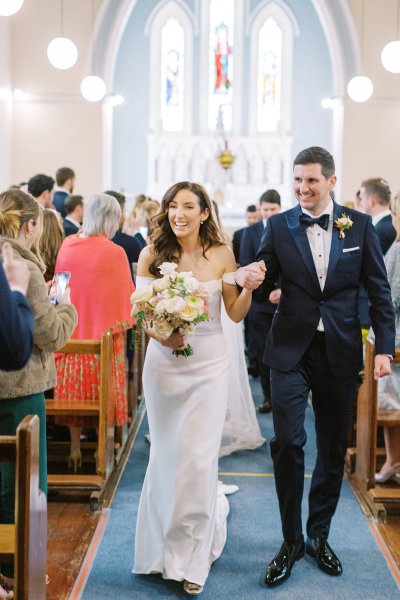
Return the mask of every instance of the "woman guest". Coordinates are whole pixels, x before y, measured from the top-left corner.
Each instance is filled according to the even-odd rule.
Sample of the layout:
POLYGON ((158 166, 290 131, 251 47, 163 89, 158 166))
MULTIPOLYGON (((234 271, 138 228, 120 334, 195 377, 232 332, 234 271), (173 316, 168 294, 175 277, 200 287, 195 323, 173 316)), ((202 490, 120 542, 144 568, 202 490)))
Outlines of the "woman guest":
MULTIPOLYGON (((10 372, 0 371, 0 435, 15 435, 18 424, 27 414, 38 414, 40 422, 39 487, 47 494, 47 468, 45 406, 44 391, 54 387, 56 378, 53 353, 65 344, 77 323, 76 309, 70 304, 69 289, 61 296, 57 297, 58 304, 55 308, 50 301, 46 284, 43 277, 45 267, 37 250, 43 226, 43 213, 37 201, 31 196, 19 190, 14 189, 0 194, 0 245, 7 241, 12 245, 14 259, 24 261, 30 272, 29 283, 26 297, 31 307, 35 322, 33 351, 30 359, 23 369, 10 372)), ((4 523, 13 523, 14 516, 15 465, 1 463, 0 468, 0 521, 4 523)))
MULTIPOLYGON (((394 197, 391 204, 393 224, 396 230, 396 239, 384 257, 389 281, 391 287, 396 323, 396 347, 400 347, 400 190, 394 197)), ((376 482, 381 483, 386 482, 394 476, 400 481, 400 427, 384 427, 384 435, 386 451, 386 460, 381 469, 375 476, 376 482)), ((379 380, 378 385, 378 404, 381 409, 393 409, 400 410, 400 365, 394 364, 392 367, 392 375, 379 380)))
POLYGON ((62 243, 65 237, 64 232, 57 213, 52 209, 43 209, 43 232, 40 239, 39 246, 41 255, 46 266, 46 270, 44 276, 46 282, 52 280, 55 272, 56 259, 62 243))
POLYGON ((159 572, 165 578, 182 581, 184 590, 193 596, 202 592, 212 562, 221 554, 226 540, 226 520, 229 509, 227 498, 218 491, 218 458, 229 392, 229 360, 220 318, 222 297, 230 319, 240 322, 250 307, 252 292, 244 289, 239 293, 234 280, 236 265, 233 253, 224 242, 212 213, 210 198, 199 184, 184 182, 173 185, 164 195, 160 211, 153 219, 152 244, 143 249, 139 259, 137 287, 148 284, 150 279, 160 277, 159 267, 164 262, 176 262, 179 271, 191 271, 207 290, 210 320, 197 326, 189 341, 195 351, 192 357, 175 357, 171 351, 184 349, 188 342, 184 335, 173 333, 166 339, 161 340, 152 329, 146 330, 151 338, 146 354, 143 381, 151 439, 150 458, 141 496, 136 528, 134 572, 145 574, 159 572))
MULTIPOLYGON (((70 284, 72 302, 76 307, 79 319, 77 327, 72 337, 76 339, 99 339, 105 330, 118 327, 118 323, 131 322, 130 311, 130 297, 134 289, 126 255, 123 249, 110 241, 118 229, 121 213, 121 209, 116 199, 105 194, 98 194, 91 197, 85 205, 82 233, 68 237, 64 240, 57 258, 56 271, 67 271, 71 273, 70 284)), ((98 397, 99 379, 99 359, 95 356, 87 354, 70 355, 56 356, 58 380, 54 393, 57 398, 83 400, 98 397)), ((127 410, 124 335, 122 331, 119 335, 114 336, 113 361, 113 373, 115 404, 115 420, 118 427, 127 421, 127 410)), ((80 437, 84 425, 93 425, 90 418, 71 417, 63 418, 58 416, 57 423, 70 426, 71 446, 69 463, 76 471, 81 462, 80 437)))

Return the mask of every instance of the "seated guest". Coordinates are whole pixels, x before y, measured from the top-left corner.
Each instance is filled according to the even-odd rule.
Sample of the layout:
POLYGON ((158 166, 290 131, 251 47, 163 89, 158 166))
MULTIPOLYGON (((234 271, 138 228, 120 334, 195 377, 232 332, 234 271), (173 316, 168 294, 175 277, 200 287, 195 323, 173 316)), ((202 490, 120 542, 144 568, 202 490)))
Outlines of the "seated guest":
MULTIPOLYGON (((12 247, 15 261, 24 261, 29 271, 29 282, 27 290, 27 299, 31 307, 34 319, 34 343, 32 355, 24 368, 10 372, 0 371, 0 435, 14 435, 19 424, 26 415, 38 414, 40 421, 39 476, 39 488, 47 494, 47 468, 45 406, 44 391, 54 387, 56 380, 56 374, 53 353, 66 343, 77 322, 76 309, 70 304, 69 289, 62 295, 57 296, 58 306, 54 306, 50 301, 46 284, 43 278, 44 266, 38 250, 43 224, 43 212, 37 202, 29 195, 18 190, 11 190, 0 194, 0 247, 7 241, 12 247)), ((0 463, 0 522, 5 523, 14 523, 15 481, 15 464, 0 463)))
MULTIPOLYGON (((388 251, 385 256, 385 263, 391 290, 396 322, 396 347, 400 347, 400 190, 394 197, 391 204, 393 225, 396 231, 396 239, 388 251)), ((386 451, 386 459, 379 473, 374 476, 377 483, 383 483, 395 476, 400 484, 400 427, 386 427, 384 428, 384 435, 386 451)), ((393 409, 400 410, 400 365, 395 363, 392 367, 392 372, 389 376, 382 378, 378 381, 378 407, 384 409, 393 409)))
POLYGON ((83 219, 84 210, 84 206, 83 197, 80 195, 71 195, 67 197, 64 206, 64 210, 66 214, 65 218, 63 220, 62 224, 64 231, 65 236, 73 235, 79 232, 83 219))
MULTIPOLYGON (((119 323, 131 322, 130 297, 134 289, 126 255, 123 249, 111 241, 119 226, 121 215, 121 209, 116 199, 106 194, 95 194, 86 203, 81 233, 66 238, 61 246, 56 263, 56 271, 69 271, 71 275, 70 284, 71 298, 78 312, 78 325, 71 338, 76 339, 100 339, 103 333, 111 328, 117 328, 119 323)), ((87 354, 74 355, 64 354, 56 357, 58 379, 54 394, 58 398, 80 400, 90 399, 99 395, 99 357, 87 354)), ((114 388, 111 392, 114 396, 116 425, 121 426, 128 418, 127 411, 124 334, 122 332, 113 337, 114 344, 112 365, 114 388)), ((81 464, 80 435, 84 426, 91 427, 95 424, 90 417, 58 417, 56 422, 70 427, 71 449, 68 461, 75 471, 81 464)))
POLYGON ((125 196, 119 192, 111 191, 106 191, 105 194, 112 196, 118 201, 121 209, 121 216, 118 230, 112 239, 112 241, 123 248, 127 256, 132 278, 134 280, 132 263, 137 263, 142 247, 136 238, 123 232, 122 229, 125 218, 124 211, 125 213, 125 196))
POLYGON ((54 182, 53 178, 44 174, 37 174, 31 178, 28 182, 28 193, 32 195, 37 201, 42 208, 52 208, 53 206, 54 182))
MULTIPOLYGON (((240 258, 240 246, 242 237, 246 227, 244 227, 234 232, 232 240, 232 246, 235 257, 237 264, 239 264, 240 258)), ((258 208, 253 203, 247 207, 246 212, 246 221, 248 226, 255 224, 260 220, 260 214, 258 208)))
POLYGON ((0 264, 0 369, 8 371, 24 368, 31 355, 33 346, 34 319, 30 308, 25 298, 29 281, 29 271, 25 262, 14 260, 11 245, 5 241, 2 248, 3 265, 0 264))
POLYGON ((145 237, 149 233, 146 229, 146 216, 143 207, 144 204, 152 201, 150 197, 143 194, 136 196, 134 205, 132 210, 126 219, 124 225, 124 232, 135 237, 140 244, 143 249, 147 244, 145 237))
POLYGON ((44 209, 43 214, 43 230, 39 244, 40 253, 44 263, 46 270, 44 274, 44 278, 46 282, 51 281, 54 275, 57 256, 62 243, 65 237, 63 229, 60 223, 58 214, 52 209, 44 209))
POLYGON ((67 167, 62 167, 57 170, 56 175, 56 182, 57 186, 54 193, 53 202, 55 209, 60 213, 62 217, 66 217, 65 203, 69 195, 71 195, 73 192, 75 181, 75 173, 71 168, 67 167))

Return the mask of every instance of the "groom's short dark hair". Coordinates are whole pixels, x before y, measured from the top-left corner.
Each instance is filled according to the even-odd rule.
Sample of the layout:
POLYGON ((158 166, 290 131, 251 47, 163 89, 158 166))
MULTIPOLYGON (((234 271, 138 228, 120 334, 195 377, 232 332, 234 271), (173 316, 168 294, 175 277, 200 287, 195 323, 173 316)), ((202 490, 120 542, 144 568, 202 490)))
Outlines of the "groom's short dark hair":
POLYGON ((321 164, 321 171, 325 178, 327 179, 335 174, 335 165, 333 157, 327 150, 321 147, 315 146, 304 149, 299 152, 294 160, 293 167, 296 165, 317 164, 321 164))

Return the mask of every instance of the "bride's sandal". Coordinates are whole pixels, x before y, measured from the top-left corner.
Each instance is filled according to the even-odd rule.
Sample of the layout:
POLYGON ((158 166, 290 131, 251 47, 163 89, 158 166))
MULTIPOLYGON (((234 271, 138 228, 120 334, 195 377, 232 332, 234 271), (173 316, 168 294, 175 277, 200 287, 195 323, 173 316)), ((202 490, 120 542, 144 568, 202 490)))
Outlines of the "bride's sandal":
POLYGON ((200 594, 203 590, 203 586, 201 585, 184 580, 183 584, 183 588, 186 593, 190 595, 196 595, 200 594))

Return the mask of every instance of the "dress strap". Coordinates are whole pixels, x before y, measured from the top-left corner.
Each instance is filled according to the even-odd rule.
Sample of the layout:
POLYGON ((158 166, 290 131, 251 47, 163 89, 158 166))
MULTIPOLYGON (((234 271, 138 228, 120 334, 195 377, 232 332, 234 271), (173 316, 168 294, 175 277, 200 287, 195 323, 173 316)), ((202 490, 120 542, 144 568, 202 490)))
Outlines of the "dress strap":
POLYGON ((152 277, 148 277, 138 276, 136 278, 136 289, 140 289, 148 286, 156 279, 152 277))
POLYGON ((237 272, 232 272, 228 273, 225 273, 222 278, 224 283, 230 284, 232 285, 236 285, 235 277, 235 273, 237 272))

